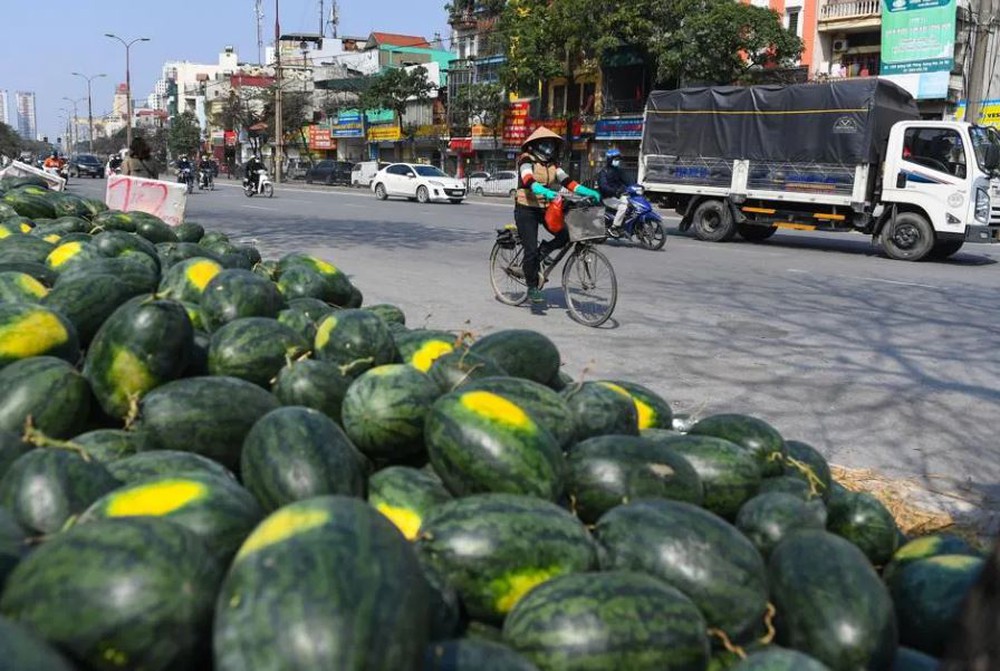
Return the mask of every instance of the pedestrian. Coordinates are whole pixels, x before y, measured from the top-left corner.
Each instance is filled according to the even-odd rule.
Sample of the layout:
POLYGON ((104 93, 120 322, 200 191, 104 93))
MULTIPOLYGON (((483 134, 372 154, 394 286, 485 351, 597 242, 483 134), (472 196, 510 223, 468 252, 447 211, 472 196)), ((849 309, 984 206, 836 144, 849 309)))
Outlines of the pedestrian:
POLYGON ((152 159, 150 149, 144 138, 140 136, 135 136, 130 144, 128 159, 123 162, 122 169, 122 173, 129 176, 146 178, 151 179, 157 179, 159 174, 159 170, 156 162, 152 159))

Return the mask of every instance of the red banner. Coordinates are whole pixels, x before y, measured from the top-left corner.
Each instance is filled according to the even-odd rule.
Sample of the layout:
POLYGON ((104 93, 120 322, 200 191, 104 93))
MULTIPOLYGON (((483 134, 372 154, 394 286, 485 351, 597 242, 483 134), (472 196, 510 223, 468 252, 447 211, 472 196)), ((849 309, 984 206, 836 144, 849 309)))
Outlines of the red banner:
POLYGON ((236 131, 224 131, 224 138, 226 146, 235 146, 237 143, 237 135, 236 131))
MULTIPOLYGON (((567 123, 565 119, 556 119, 542 120, 530 118, 530 101, 520 101, 511 103, 505 116, 502 138, 503 144, 508 147, 520 147, 537 128, 544 126, 558 135, 565 137, 567 128, 567 123)), ((582 135, 582 120, 574 119, 572 127, 572 138, 577 139, 582 135)))
POLYGON ((323 128, 316 126, 310 126, 308 136, 308 145, 310 149, 319 150, 331 150, 336 149, 336 140, 331 137, 331 128, 323 128))
POLYGON ((473 149, 472 142, 472 137, 468 138, 452 138, 449 143, 449 150, 458 153, 471 153, 473 149))

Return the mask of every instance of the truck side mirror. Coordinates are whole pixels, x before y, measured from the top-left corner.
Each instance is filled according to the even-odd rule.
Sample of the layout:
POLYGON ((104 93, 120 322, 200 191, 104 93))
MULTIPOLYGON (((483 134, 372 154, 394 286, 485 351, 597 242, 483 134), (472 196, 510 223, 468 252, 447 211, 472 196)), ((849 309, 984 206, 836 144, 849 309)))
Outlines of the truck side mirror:
POLYGON ((990 143, 986 148, 984 159, 984 163, 987 170, 993 171, 1000 167, 1000 147, 990 143))

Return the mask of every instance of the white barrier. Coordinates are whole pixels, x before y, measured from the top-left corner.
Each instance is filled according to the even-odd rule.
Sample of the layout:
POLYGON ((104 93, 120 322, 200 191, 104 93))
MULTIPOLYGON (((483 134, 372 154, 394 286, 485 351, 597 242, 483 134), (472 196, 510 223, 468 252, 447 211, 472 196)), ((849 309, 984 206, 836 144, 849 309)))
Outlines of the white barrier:
POLYGON ((186 185, 177 183, 120 175, 110 175, 107 181, 105 202, 110 209, 124 211, 141 211, 153 214, 172 226, 176 226, 182 223, 186 204, 186 185))
POLYGON ((8 176, 37 176, 42 178, 48 183, 51 190, 58 191, 65 190, 66 180, 59 176, 48 173, 43 170, 27 164, 15 160, 8 166, 0 171, 0 178, 8 176))

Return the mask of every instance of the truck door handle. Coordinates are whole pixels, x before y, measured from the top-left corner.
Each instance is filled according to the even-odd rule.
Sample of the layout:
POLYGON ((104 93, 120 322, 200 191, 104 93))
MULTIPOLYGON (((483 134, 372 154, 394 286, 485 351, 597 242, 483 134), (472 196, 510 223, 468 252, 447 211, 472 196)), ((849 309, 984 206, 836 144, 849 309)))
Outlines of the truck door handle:
POLYGON ((906 174, 902 172, 897 173, 896 188, 906 188, 907 179, 906 174))

